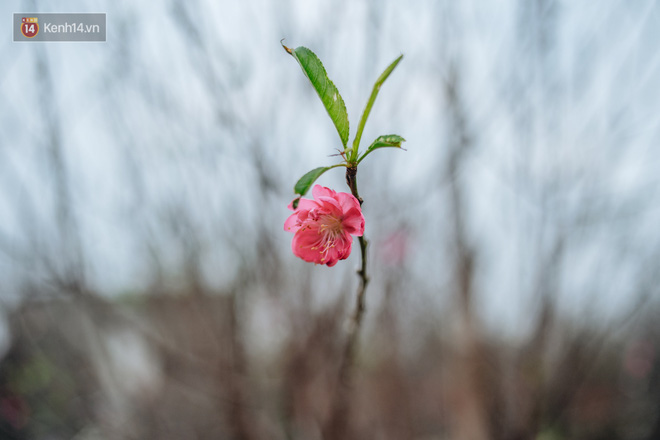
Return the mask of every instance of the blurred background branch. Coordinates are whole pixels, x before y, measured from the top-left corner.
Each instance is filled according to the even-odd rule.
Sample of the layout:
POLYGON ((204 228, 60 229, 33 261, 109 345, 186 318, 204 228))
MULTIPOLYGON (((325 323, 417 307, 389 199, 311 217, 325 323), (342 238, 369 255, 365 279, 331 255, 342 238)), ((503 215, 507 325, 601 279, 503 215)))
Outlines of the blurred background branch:
MULTIPOLYGON (((336 135, 315 95, 280 48, 279 41, 311 47, 331 70, 355 124, 379 69, 402 52, 407 58, 388 82, 388 97, 375 106, 363 138, 369 140, 389 130, 406 135, 408 152, 387 151, 360 166, 360 186, 370 242, 370 313, 366 315, 363 348, 356 358, 348 432, 354 439, 655 439, 660 429, 660 375, 658 317, 659 195, 657 138, 660 130, 657 37, 660 14, 657 3, 608 1, 597 6, 551 0, 480 2, 346 2, 318 7, 295 0, 275 5, 259 0, 230 4, 199 0, 191 2, 166 1, 144 6, 122 1, 108 5, 108 42, 103 44, 3 44, 0 116, 0 288, 3 317, 0 371, 0 437, 20 439, 318 439, 329 418, 346 321, 357 284, 358 253, 331 269, 304 264, 290 254, 290 236, 282 231, 296 178, 337 152, 336 135)), ((8 2, 0 7, 6 17, 19 10, 98 10, 94 4, 42 1, 38 5, 8 2)), ((342 173, 326 173, 318 183, 343 188, 342 173)))

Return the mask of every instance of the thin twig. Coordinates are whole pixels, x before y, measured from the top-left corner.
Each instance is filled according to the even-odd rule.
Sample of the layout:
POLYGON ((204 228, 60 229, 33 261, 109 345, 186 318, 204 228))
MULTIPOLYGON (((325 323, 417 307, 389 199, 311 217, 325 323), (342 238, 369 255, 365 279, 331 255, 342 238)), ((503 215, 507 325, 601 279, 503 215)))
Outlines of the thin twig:
MULTIPOLYGON (((345 439, 350 438, 348 434, 348 416, 350 412, 350 394, 352 386, 353 371, 355 366, 357 349, 364 313, 366 309, 365 294, 369 279, 367 273, 367 247, 368 243, 364 236, 359 236, 359 240, 361 256, 361 266, 357 273, 360 279, 360 285, 357 292, 355 306, 339 372, 339 380, 336 391, 331 414, 324 429, 323 436, 325 440, 345 439)), ((363 201, 357 190, 357 167, 348 167, 346 173, 346 179, 352 193, 362 206, 363 201)))

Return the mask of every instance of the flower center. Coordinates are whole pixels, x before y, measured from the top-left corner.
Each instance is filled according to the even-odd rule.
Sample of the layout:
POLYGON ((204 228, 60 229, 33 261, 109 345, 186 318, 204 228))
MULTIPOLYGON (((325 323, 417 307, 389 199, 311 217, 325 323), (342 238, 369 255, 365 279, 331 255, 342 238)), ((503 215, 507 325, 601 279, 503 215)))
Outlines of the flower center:
POLYGON ((343 233, 343 227, 341 218, 331 215, 323 215, 319 220, 320 225, 319 228, 319 233, 324 235, 324 240, 334 240, 343 233))
POLYGON ((313 250, 318 250, 322 255, 321 262, 325 261, 328 253, 332 248, 336 247, 337 241, 343 234, 342 218, 327 214, 326 215, 322 215, 317 219, 318 225, 318 232, 319 238, 315 245, 310 248, 313 250))

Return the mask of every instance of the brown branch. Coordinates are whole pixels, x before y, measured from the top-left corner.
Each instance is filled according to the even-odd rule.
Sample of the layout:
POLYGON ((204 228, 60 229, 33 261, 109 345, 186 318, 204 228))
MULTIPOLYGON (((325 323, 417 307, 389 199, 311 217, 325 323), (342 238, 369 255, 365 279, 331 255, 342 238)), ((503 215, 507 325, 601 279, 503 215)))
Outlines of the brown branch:
MULTIPOLYGON (((355 305, 340 368, 337 387, 330 416, 323 430, 323 439, 328 440, 340 439, 344 440, 350 438, 348 418, 351 411, 350 405, 351 401, 350 396, 352 387, 353 371, 355 366, 357 349, 364 313, 366 309, 365 294, 369 279, 367 272, 367 247, 368 243, 364 236, 359 236, 359 240, 361 256, 361 266, 357 273, 360 279, 360 285, 357 292, 355 305)), ((352 193, 362 206, 363 201, 357 190, 357 167, 348 167, 346 173, 346 181, 352 193)))

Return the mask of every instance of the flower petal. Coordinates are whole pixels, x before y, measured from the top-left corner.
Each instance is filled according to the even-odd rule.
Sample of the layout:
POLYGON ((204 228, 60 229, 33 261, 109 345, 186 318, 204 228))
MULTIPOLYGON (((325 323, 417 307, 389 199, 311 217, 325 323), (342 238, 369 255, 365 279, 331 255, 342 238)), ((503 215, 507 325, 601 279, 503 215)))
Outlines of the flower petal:
POLYGON ((346 212, 353 208, 361 209, 359 202, 352 194, 346 193, 338 193, 337 198, 342 208, 343 212, 346 212))
POLYGON ((324 264, 321 253, 319 248, 320 244, 320 236, 318 233, 318 228, 315 228, 310 225, 308 227, 299 229, 294 236, 292 243, 292 250, 295 255, 305 261, 320 264, 324 264))
POLYGON ((342 222, 342 226, 344 227, 344 231, 352 235, 358 236, 362 236, 364 234, 365 222, 364 216, 359 208, 352 208, 347 212, 345 213, 342 222))
POLYGON ((302 225, 299 221, 298 211, 293 213, 287 219, 284 224, 284 230, 287 231, 293 232, 295 233, 302 225))
POLYGON ((313 200, 308 199, 304 199, 300 198, 298 206, 295 210, 293 207, 293 201, 288 205, 288 209, 293 211, 297 211, 303 209, 310 210, 319 205, 313 200))
POLYGON ((339 215, 342 213, 342 208, 338 200, 334 197, 328 197, 322 196, 324 197, 318 197, 317 200, 320 206, 324 209, 328 211, 328 213, 333 213, 339 215))
POLYGON ((335 191, 317 184, 313 187, 312 192, 313 197, 318 200, 321 197, 334 197, 336 193, 335 191))

